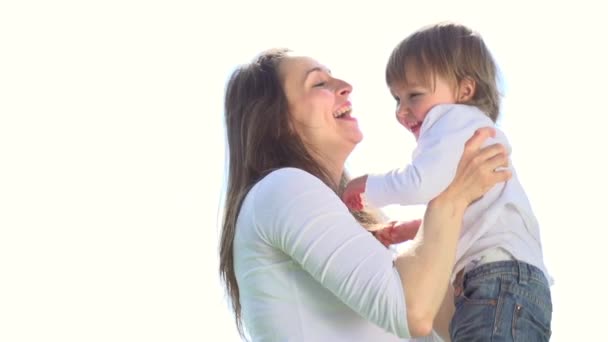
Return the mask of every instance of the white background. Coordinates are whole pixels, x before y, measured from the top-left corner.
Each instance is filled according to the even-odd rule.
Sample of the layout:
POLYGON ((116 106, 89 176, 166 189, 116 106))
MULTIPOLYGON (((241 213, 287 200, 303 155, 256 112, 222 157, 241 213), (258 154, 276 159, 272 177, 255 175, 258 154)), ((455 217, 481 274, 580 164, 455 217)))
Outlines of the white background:
MULTIPOLYGON (((592 2, 380 1, 357 5, 350 1, 218 1, 98 1, 5 1, 0 4, 0 341, 238 341, 228 306, 219 283, 217 253, 219 200, 224 179, 223 92, 227 77, 237 64, 246 62, 263 49, 283 45, 314 56, 355 87, 351 98, 365 138, 347 163, 353 175, 398 166, 408 161, 415 142, 393 119, 393 102, 384 85, 384 65, 391 50, 400 40, 420 26, 443 20, 457 20, 481 32, 503 72, 504 96, 501 124, 513 144, 513 160, 540 221, 547 265, 555 277, 554 298, 553 341, 604 340, 606 229, 605 134, 607 61, 605 12, 592 2)), ((388 212, 410 219, 419 216, 422 208, 399 211, 392 209, 388 212)))

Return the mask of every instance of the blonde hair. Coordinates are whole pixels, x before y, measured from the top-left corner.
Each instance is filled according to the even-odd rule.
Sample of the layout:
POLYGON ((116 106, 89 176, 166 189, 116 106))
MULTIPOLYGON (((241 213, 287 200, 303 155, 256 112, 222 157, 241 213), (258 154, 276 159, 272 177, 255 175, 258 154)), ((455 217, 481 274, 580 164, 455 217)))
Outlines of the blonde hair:
POLYGON ((408 79, 418 79, 433 87, 435 76, 440 76, 458 85, 462 80, 469 78, 476 83, 474 96, 466 104, 476 106, 496 122, 500 109, 500 96, 497 81, 497 67, 489 50, 480 35, 469 28, 459 24, 446 22, 425 27, 402 40, 393 50, 386 67, 386 81, 389 86, 400 83, 408 84, 408 79), (407 75, 408 70, 415 75, 407 75))

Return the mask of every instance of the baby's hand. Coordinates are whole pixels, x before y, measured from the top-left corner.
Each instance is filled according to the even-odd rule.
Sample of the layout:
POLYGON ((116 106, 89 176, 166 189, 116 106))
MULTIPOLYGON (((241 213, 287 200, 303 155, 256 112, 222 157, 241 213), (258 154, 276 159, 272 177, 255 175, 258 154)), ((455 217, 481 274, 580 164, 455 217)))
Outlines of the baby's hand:
POLYGON ((363 202, 361 196, 361 194, 365 192, 365 188, 367 179, 367 174, 356 178, 350 181, 347 185, 343 193, 342 198, 343 202, 347 205, 348 208, 352 210, 359 211, 363 210, 363 202))
POLYGON ((402 222, 390 222, 387 226, 372 232, 375 237, 384 245, 388 247, 389 245, 401 243, 406 241, 411 240, 415 237, 419 229, 421 224, 421 220, 417 220, 402 222))

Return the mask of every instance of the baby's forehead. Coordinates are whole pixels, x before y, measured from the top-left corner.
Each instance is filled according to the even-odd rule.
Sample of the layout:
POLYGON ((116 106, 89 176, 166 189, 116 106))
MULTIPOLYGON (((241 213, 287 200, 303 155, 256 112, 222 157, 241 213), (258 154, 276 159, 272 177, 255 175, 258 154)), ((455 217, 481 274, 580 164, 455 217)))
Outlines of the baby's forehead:
POLYGON ((416 78, 412 77, 411 77, 407 79, 398 80, 391 83, 388 86, 391 91, 405 91, 409 89, 422 86, 426 86, 427 84, 424 80, 420 80, 416 78))
POLYGON ((399 75, 394 75, 393 78, 389 84, 390 88, 400 89, 416 87, 427 87, 431 86, 436 82, 437 78, 441 76, 437 71, 428 66, 418 65, 420 66, 415 66, 404 68, 402 73, 399 75))

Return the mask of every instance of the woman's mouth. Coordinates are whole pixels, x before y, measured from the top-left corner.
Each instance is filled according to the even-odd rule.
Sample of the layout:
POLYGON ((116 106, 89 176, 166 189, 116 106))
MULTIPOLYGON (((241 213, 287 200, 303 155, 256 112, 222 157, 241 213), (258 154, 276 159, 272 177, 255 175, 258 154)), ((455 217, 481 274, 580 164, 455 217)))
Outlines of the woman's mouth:
POLYGON ((339 119, 355 119, 351 116, 352 108, 350 105, 346 105, 337 110, 333 113, 334 118, 339 119))

